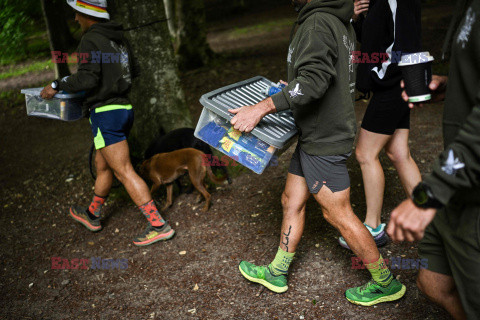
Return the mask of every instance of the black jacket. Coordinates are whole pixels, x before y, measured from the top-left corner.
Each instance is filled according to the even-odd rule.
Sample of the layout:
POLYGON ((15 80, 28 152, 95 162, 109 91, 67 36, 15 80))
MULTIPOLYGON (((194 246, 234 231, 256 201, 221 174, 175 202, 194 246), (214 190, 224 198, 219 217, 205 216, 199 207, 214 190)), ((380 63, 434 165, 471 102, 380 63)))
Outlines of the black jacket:
POLYGON ((369 9, 366 18, 361 14, 359 18, 353 25, 357 35, 357 39, 361 42, 361 51, 371 57, 373 53, 388 53, 390 58, 384 63, 358 63, 356 87, 359 91, 366 92, 384 89, 399 85, 401 78, 401 72, 397 64, 398 64, 401 53, 408 53, 419 52, 422 50, 421 39, 421 11, 420 0, 370 0, 369 9))
POLYGON ((89 55, 86 61, 79 60, 78 72, 64 79, 59 79, 59 90, 73 93, 82 91, 86 91, 86 99, 84 105, 90 109, 106 105, 115 104, 130 104, 127 95, 131 87, 133 70, 132 65, 133 58, 127 41, 124 37, 122 25, 112 22, 93 24, 84 34, 79 44, 78 53, 85 53, 89 55))

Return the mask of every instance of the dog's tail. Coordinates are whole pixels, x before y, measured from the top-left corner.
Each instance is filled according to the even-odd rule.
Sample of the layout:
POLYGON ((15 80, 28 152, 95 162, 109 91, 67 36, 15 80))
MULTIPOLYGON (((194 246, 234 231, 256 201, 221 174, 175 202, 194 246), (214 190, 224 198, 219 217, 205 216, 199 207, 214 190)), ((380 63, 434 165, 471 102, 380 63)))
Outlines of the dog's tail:
POLYGON ((214 175, 212 171, 210 166, 207 165, 206 168, 207 173, 210 180, 215 183, 217 184, 221 184, 226 180, 228 176, 226 175, 219 178, 214 175))

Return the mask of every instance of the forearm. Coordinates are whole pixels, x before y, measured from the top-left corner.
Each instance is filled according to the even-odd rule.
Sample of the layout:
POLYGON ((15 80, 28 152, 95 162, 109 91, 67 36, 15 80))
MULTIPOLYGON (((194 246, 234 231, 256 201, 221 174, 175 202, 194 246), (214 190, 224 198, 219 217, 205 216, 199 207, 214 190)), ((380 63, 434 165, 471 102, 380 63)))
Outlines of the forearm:
POLYGON ((480 187, 480 134, 480 107, 475 107, 452 144, 448 146, 436 161, 432 174, 426 177, 425 181, 431 188, 435 197, 444 204, 448 203, 453 194, 462 189, 472 189, 480 187))
POLYGON ((94 88, 98 85, 99 77, 95 73, 87 72, 82 72, 80 71, 72 75, 65 79, 59 79, 57 80, 59 84, 58 89, 64 91, 73 93, 81 91, 86 91, 90 90, 94 88))
POLYGON ((274 103, 272 98, 270 97, 260 102, 257 106, 262 112, 263 117, 269 114, 276 113, 277 111, 277 110, 274 103))

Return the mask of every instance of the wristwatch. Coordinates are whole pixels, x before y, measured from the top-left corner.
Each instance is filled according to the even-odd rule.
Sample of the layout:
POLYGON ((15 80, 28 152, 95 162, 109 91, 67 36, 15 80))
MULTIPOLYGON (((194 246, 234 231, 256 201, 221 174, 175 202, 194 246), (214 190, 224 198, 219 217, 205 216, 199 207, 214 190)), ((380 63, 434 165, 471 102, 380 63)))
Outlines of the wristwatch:
POLYGON ((56 80, 54 81, 53 81, 51 85, 52 89, 59 91, 58 90, 58 86, 59 84, 57 80, 56 80))
POLYGON ((433 193, 430 187, 424 183, 420 182, 413 191, 412 198, 413 201, 416 206, 423 209, 433 208, 438 209, 442 208, 444 205, 434 197, 433 193))

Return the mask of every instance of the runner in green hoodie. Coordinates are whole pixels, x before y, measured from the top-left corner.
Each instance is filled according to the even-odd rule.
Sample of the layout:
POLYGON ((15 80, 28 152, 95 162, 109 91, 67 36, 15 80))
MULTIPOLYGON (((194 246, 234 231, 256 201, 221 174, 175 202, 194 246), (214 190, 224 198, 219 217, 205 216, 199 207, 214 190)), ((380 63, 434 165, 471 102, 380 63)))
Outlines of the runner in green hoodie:
POLYGON ((133 108, 127 96, 132 84, 132 61, 128 43, 124 37, 122 25, 109 21, 106 0, 66 0, 76 13, 75 20, 80 24, 83 34, 78 50, 80 58, 78 72, 66 78, 56 80, 42 90, 41 97, 49 100, 60 90, 72 93, 86 91, 84 106, 90 110, 90 122, 97 152, 95 158, 97 174, 94 197, 89 207, 74 206, 70 207, 70 216, 91 231, 96 232, 101 230, 100 211, 110 191, 114 174, 125 187, 130 196, 149 222, 147 228, 133 241, 135 245, 144 246, 158 241, 172 238, 175 232, 161 216, 153 200, 147 185, 135 172, 130 160, 127 138, 133 123, 133 108))
MULTIPOLYGON (((445 150, 436 160, 432 171, 413 191, 412 198, 403 202, 392 213, 387 231, 394 241, 408 241, 421 240, 419 244, 419 256, 428 261, 428 268, 420 270, 417 280, 418 287, 433 301, 441 305, 456 319, 480 319, 480 86, 480 0, 457 1, 458 6, 448 34, 453 36, 449 75, 445 77, 434 76, 430 88, 434 94, 431 100, 438 101, 445 99, 443 123, 444 142, 445 150), (457 32, 453 33, 455 25, 459 25, 457 32)), ((447 36, 444 47, 445 51, 452 37, 447 36)), ((404 99, 408 102, 408 97, 404 91, 404 99)))
POLYGON ((352 56, 355 45, 355 34, 350 22, 353 12, 353 0, 294 0, 293 3, 298 11, 298 30, 291 40, 287 59, 289 84, 280 92, 254 106, 248 106, 229 111, 236 114, 231 122, 235 129, 246 132, 251 131, 265 115, 290 109, 293 113, 299 132, 299 141, 291 161, 285 189, 282 196, 283 216, 280 243, 275 259, 267 266, 258 266, 243 260, 239 266, 240 273, 249 280, 263 285, 274 292, 281 293, 287 290, 287 273, 304 229, 306 202, 312 193, 321 207, 325 219, 339 230, 356 255, 361 258, 373 279, 365 285, 347 290, 345 296, 352 303, 369 306, 382 302, 397 300, 404 295, 406 288, 394 277, 386 266, 369 232, 354 213, 350 203, 350 183, 346 162, 351 153, 356 131, 356 122, 354 110, 355 72, 352 56))

